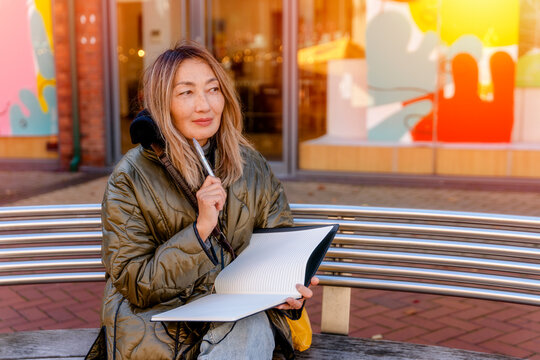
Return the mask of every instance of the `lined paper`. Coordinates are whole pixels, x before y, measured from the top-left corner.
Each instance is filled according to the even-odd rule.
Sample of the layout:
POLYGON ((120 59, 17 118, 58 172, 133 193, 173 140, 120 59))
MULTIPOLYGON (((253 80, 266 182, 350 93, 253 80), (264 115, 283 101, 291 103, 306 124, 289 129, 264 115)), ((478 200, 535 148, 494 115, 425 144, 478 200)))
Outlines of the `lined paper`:
POLYGON ((250 243, 242 253, 217 276, 215 283, 216 294, 211 294, 175 309, 153 316, 151 321, 234 321, 257 312, 271 308, 283 303, 288 297, 301 298, 300 294, 296 288, 296 284, 303 284, 306 276, 306 268, 309 258, 320 243, 324 240, 328 241, 327 249, 338 227, 332 226, 280 229, 272 231, 254 233, 251 238, 250 243), (332 236, 327 238, 331 232, 332 236))

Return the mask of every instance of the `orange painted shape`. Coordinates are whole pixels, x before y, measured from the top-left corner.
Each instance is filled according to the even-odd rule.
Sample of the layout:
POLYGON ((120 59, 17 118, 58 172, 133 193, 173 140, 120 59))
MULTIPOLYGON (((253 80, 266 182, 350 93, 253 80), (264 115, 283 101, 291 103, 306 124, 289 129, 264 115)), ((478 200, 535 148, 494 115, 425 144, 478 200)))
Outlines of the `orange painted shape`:
MULTIPOLYGON (((437 111, 437 141, 451 142, 510 143, 513 123, 515 63, 507 52, 497 52, 492 55, 490 63, 493 86, 493 101, 484 101, 479 97, 478 68, 475 60, 471 55, 464 53, 456 55, 452 61, 452 67, 455 90, 453 97, 444 99, 442 91, 439 91, 439 99, 437 111)), ((415 141, 433 141, 433 111, 419 121, 410 133, 415 141)), ((421 100, 419 99, 408 100, 405 104, 421 100)))

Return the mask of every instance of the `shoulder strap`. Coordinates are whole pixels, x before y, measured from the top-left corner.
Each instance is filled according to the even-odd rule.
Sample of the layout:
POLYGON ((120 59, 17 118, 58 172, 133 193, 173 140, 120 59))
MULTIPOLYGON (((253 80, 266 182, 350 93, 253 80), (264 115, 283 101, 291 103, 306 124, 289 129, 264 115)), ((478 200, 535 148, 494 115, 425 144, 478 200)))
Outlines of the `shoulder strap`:
MULTIPOLYGON (((162 147, 156 143, 152 143, 151 146, 157 155, 160 161, 171 176, 178 185, 193 208, 198 215, 198 204, 196 198, 183 177, 177 169, 172 164, 162 147)), ((219 220, 216 226, 212 231, 212 235, 225 250, 231 254, 233 261, 236 257, 235 253, 223 232, 222 232, 219 220)), ((208 246, 204 246, 205 252, 207 247, 208 246)))
POLYGON ((181 190, 184 194, 186 198, 197 213, 198 213, 198 206, 197 201, 195 196, 189 188, 185 180, 178 170, 173 166, 170 160, 161 146, 155 143, 152 143, 151 146, 157 155, 160 161, 163 165, 169 174, 179 186, 181 190))

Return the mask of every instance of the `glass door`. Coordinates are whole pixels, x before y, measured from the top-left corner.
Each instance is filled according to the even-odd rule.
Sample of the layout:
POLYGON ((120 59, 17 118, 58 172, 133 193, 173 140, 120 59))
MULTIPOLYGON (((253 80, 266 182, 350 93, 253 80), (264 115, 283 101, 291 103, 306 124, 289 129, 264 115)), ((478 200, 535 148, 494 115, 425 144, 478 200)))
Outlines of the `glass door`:
POLYGON ((336 167, 345 161, 357 162, 356 157, 349 154, 335 155, 347 144, 354 144, 365 140, 365 125, 367 97, 365 50, 365 22, 366 0, 340 0, 332 1, 298 0, 297 62, 298 70, 298 152, 299 170, 348 170, 336 167))
POLYGON ((134 117, 141 107, 140 98, 140 81, 144 69, 155 60, 158 55, 168 48, 189 35, 187 14, 189 5, 186 0, 116 0, 116 15, 117 37, 116 56, 118 77, 117 82, 117 97, 121 153, 123 154, 133 146, 130 140, 129 127, 134 117))
POLYGON ((213 0, 207 2, 206 17, 206 43, 208 47, 229 73, 235 84, 241 100, 244 116, 244 129, 249 139, 266 158, 271 161, 275 172, 281 172, 274 163, 284 163, 283 78, 283 9, 282 0, 253 1, 249 0, 213 0))

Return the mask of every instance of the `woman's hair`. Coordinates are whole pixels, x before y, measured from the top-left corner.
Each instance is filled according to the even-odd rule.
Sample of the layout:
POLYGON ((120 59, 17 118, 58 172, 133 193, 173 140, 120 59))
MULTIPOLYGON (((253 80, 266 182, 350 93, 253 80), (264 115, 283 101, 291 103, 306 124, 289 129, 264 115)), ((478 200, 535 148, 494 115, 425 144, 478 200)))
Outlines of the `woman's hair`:
POLYGON ((188 141, 175 126, 170 111, 175 76, 180 64, 186 59, 200 59, 210 66, 219 82, 220 88, 225 100, 220 125, 217 133, 213 136, 219 156, 219 160, 216 165, 215 174, 221 179, 223 186, 228 186, 241 177, 243 170, 243 161, 240 151, 240 145, 250 148, 252 147, 248 140, 242 135, 243 120, 238 96, 230 79, 218 61, 203 47, 197 43, 184 41, 173 48, 166 51, 160 55, 150 67, 146 69, 143 80, 143 106, 147 109, 158 126, 166 142, 166 153, 175 167, 180 171, 191 188, 195 190, 200 186, 203 179, 203 168, 194 150, 188 141))

